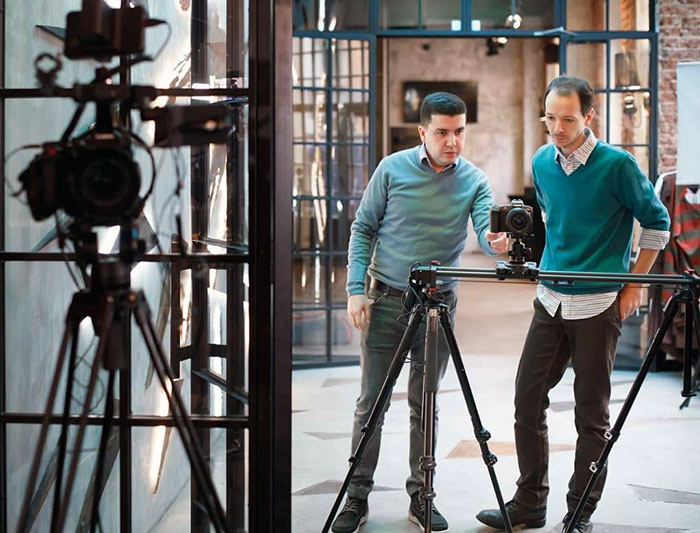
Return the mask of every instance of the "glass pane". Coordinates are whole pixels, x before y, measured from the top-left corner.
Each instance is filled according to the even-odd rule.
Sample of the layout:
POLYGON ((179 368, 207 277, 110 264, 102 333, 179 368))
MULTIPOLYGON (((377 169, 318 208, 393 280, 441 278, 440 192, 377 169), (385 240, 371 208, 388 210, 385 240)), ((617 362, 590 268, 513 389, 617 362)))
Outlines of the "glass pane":
POLYGON ((352 30, 367 30, 369 26, 369 10, 368 8, 369 0, 326 0, 326 29, 329 31, 352 30))
POLYGON ((599 139, 607 142, 606 121, 606 93, 595 93, 594 98, 594 117, 591 123, 590 127, 597 139, 599 139))
POLYGON ((347 312, 347 310, 333 310, 332 337, 332 352, 334 359, 338 356, 353 356, 359 359, 360 349, 361 333, 350 324, 347 312))
POLYGON ((566 10, 567 8, 567 29, 574 31, 605 31, 605 0, 567 0, 566 10))
POLYGON ((316 87, 325 87, 327 82, 327 60, 328 39, 322 39, 300 38, 294 37, 292 42, 293 46, 292 59, 293 63, 292 67, 293 83, 294 86, 316 87))
POLYGON ((332 194, 356 194, 361 195, 369 179, 369 146, 332 146, 332 153, 331 182, 331 190, 332 194))
POLYGON ((326 113, 326 93, 323 91, 301 90, 293 90, 293 141, 297 142, 301 141, 306 142, 326 142, 326 132, 327 124, 326 113))
POLYGON ((611 46, 610 53, 611 78, 614 88, 619 89, 632 89, 645 88, 649 87, 649 75, 650 45, 648 40, 629 40, 614 40, 610 41, 611 46))
POLYGON ((293 285, 293 299, 295 308, 306 307, 313 305, 323 304, 327 301, 326 294, 326 259, 320 255, 304 255, 306 256, 294 258, 294 265, 293 274, 294 278, 293 285))
MULTIPOLYGON (((332 200, 330 210, 331 211, 330 250, 337 252, 344 252, 347 250, 350 236, 350 230, 352 223, 355 219, 356 212, 360 202, 359 198, 355 199, 332 200)), ((346 296, 342 296, 343 301, 346 296)))
MULTIPOLYGON (((333 306, 337 308, 338 304, 343 306, 343 311, 347 300, 346 284, 347 278, 347 254, 337 255, 332 257, 331 286, 331 291, 333 306)), ((347 241, 345 247, 347 249, 347 241)))
POLYGON ((369 92, 355 92, 339 91, 333 93, 333 135, 332 140, 342 142, 369 142, 369 92))
POLYGON ((166 25, 146 29, 146 53, 156 58, 153 62, 146 62, 135 66, 132 71, 132 79, 138 83, 149 83, 159 87, 191 87, 193 82, 197 88, 249 87, 248 50, 248 2, 238 2, 232 3, 225 0, 208 0, 206 7, 207 21, 201 55, 191 55, 191 24, 192 2, 153 2, 149 4, 149 16, 168 21, 172 30, 171 36, 166 25), (227 3, 233 6, 235 12, 227 13, 227 3))
MULTIPOLYGON (((40 431, 40 425, 8 425, 6 434, 7 474, 7 492, 8 520, 6 525, 11 532, 17 530, 18 522, 30 470, 40 431)), ((62 531, 81 531, 80 518, 90 507, 93 486, 91 477, 95 474, 96 452, 100 441, 101 427, 88 425, 85 430, 69 505, 62 531)), ((58 439, 61 427, 53 424, 49 429, 34 489, 39 491, 41 498, 35 498, 29 517, 32 526, 31 531, 50 531, 50 529, 57 462, 51 460, 58 451, 58 439)), ((107 450, 109 454, 105 475, 109 475, 100 503, 100 518, 104 531, 119 531, 119 461, 113 446, 107 450)), ((69 431, 65 466, 63 472, 64 483, 75 449, 73 444, 77 429, 73 426, 69 431)))
POLYGON ((472 31, 503 28, 512 29, 532 29, 551 28, 554 24, 554 2, 546 0, 532 1, 519 1, 515 3, 515 11, 512 10, 512 2, 508 0, 472 0, 472 31))
POLYGON ((380 23, 382 28, 387 29, 395 29, 418 28, 418 6, 419 0, 381 0, 380 9, 380 23))
POLYGON ((327 323, 327 313, 325 309, 320 309, 311 311, 293 311, 292 320, 293 354, 295 358, 298 356, 320 356, 325 358, 327 333, 326 327, 327 323))
MULTIPOLYGON (((140 525, 144 531, 163 533, 181 530, 191 520, 192 484, 196 483, 190 469, 188 457, 176 428, 175 427, 137 427, 132 430, 132 499, 132 523, 140 525)), ((206 436, 204 454, 209 463, 213 481, 221 506, 226 510, 226 479, 228 474, 232 474, 226 467, 226 430, 219 428, 202 430, 206 436)), ((231 442, 229 466, 233 464, 233 456, 244 453, 245 442, 238 444, 231 442)), ((247 489, 241 484, 236 495, 241 501, 245 501, 247 489)), ((201 512, 206 513, 202 505, 201 512)))
POLYGON ((609 31, 649 31, 650 27, 649 16, 649 0, 608 0, 610 6, 609 31))
POLYGON ((610 101, 610 118, 611 122, 610 139, 611 144, 649 144, 650 97, 648 92, 631 92, 629 93, 612 93, 610 101))
MULTIPOLYGON (((4 391, 7 411, 38 413, 45 409, 64 329, 66 316, 73 294, 79 288, 73 283, 66 264, 55 262, 7 262, 5 266, 5 305, 7 310, 5 330, 6 340, 6 390, 4 391)), ((76 375, 83 383, 87 381, 96 343, 90 319, 81 323, 78 350, 79 364, 76 368, 76 375)), ((59 397, 63 398, 67 371, 63 367, 59 397)), ((83 385, 74 391, 75 398, 83 398, 85 390, 83 385)), ((54 407, 54 412, 62 412, 63 404, 59 401, 54 407)))
POLYGON ((327 209, 327 200, 323 198, 321 199, 293 199, 294 247, 295 251, 311 251, 321 249, 325 241, 325 232, 327 221, 326 213, 327 209))
POLYGON ((326 158, 327 150, 326 146, 300 145, 293 145, 294 163, 294 172, 293 195, 312 195, 317 196, 326 194, 326 158))
POLYGON ((587 79, 594 89, 599 88, 606 88, 605 47, 605 43, 570 43, 567 48, 567 61, 566 72, 567 74, 587 79))
POLYGON ((348 248, 350 233, 350 227, 353 221, 349 216, 347 209, 347 201, 336 200, 332 200, 330 207, 331 217, 330 224, 330 244, 331 250, 345 252, 348 248))
MULTIPOLYGON (((81 6, 80 0, 35 0, 29 3, 19 2, 5 2, 5 25, 11 46, 5 46, 5 88, 34 88, 38 86, 35 74, 34 60, 40 53, 47 53, 52 55, 63 54, 66 23, 66 17, 69 12, 79 10, 81 6)), ((56 82, 61 87, 70 87, 75 83, 89 83, 94 79, 96 63, 89 61, 78 61, 61 57, 62 66, 57 75, 56 82)), ((54 66, 45 59, 42 63, 43 70, 54 66)), ((119 60, 116 58, 109 62, 110 67, 118 65, 119 60)))
POLYGON ((300 30, 335 31, 346 30, 367 30, 369 25, 368 6, 368 0, 293 0, 293 29, 300 30))
POLYGON ((338 88, 369 89, 369 42, 358 40, 333 40, 333 75, 332 86, 338 88))
POLYGON ((461 31, 461 0, 422 0, 422 27, 428 29, 461 31))

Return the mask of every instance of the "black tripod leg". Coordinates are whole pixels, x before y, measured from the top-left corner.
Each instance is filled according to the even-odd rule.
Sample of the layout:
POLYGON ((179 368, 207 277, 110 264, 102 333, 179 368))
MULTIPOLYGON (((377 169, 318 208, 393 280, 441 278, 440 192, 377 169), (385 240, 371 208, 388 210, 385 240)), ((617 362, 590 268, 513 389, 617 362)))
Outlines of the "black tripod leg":
POLYGON ((696 395, 698 380, 698 371, 700 368, 700 355, 694 366, 692 359, 693 334, 695 334, 695 342, 700 354, 700 312, 698 308, 698 302, 691 298, 686 301, 685 308, 685 332, 683 386, 682 394, 686 399, 680 408, 686 407, 689 404, 690 398, 696 395))
POLYGON ((204 492, 204 504, 208 514, 217 532, 227 531, 226 516, 218 497, 200 446, 192 423, 187 414, 184 402, 173 382, 175 377, 166 359, 163 349, 158 341, 154 327, 150 319, 150 313, 142 293, 132 293, 134 308, 134 316, 144 338, 155 370, 169 403, 177 429, 188 457, 197 482, 204 492))
POLYGON ((79 326, 77 323, 73 323, 71 345, 71 350, 68 362, 68 369, 64 405, 64 411, 61 432, 58 443, 58 450, 57 469, 54 494, 54 499, 52 511, 52 524, 57 523, 60 504, 60 496, 62 492, 63 476, 69 427, 70 408, 71 404, 77 351, 79 326))
POLYGON ((68 473, 60 512, 57 523, 52 523, 52 533, 59 533, 65 530, 63 526, 67 515, 74 480, 77 473, 88 416, 90 410, 98 373, 108 341, 110 328, 114 317, 114 298, 108 295, 102 321, 102 332, 91 368, 90 375, 83 406, 74 443, 74 448, 68 473))
POLYGON ((441 324, 443 328, 463 394, 471 419, 475 436, 479 444, 484 462, 487 468, 497 500, 506 531, 512 533, 512 528, 502 495, 494 467, 497 457, 490 452, 487 443, 491 436, 482 424, 477 407, 451 324, 448 313, 444 310, 440 316, 441 324))
POLYGON ((42 421, 41 428, 34 455, 21 510, 19 524, 17 531, 21 533, 27 533, 31 527, 31 523, 29 522, 30 506, 39 472, 41 458, 45 444, 51 416, 64 363, 69 339, 73 328, 73 322, 67 320, 62 339, 61 345, 58 353, 56 365, 42 421))
POLYGON ((114 411, 114 386, 116 370, 110 370, 109 375, 107 389, 105 411, 105 417, 98 451, 92 501, 92 508, 90 526, 90 532, 94 533, 99 517, 99 505, 103 487, 102 478, 104 474, 104 467, 105 455, 112 426, 114 411))
POLYGON ((606 465, 607 459, 613 446, 619 437, 623 425, 635 400, 669 326, 678 309, 682 296, 680 292, 676 292, 668 302, 664 310, 664 317, 660 326, 656 332, 642 362, 640 369, 635 379, 613 427, 605 435, 607 441, 597 461, 592 463, 590 467, 591 473, 588 483, 572 517, 566 527, 565 533, 572 533, 582 514, 585 505, 595 484, 606 465))
POLYGON ((424 359, 423 396, 421 413, 424 436, 424 448, 423 455, 420 459, 420 467, 424 474, 424 484, 420 492, 420 498, 425 501, 424 526, 425 533, 432 533, 432 503, 436 496, 433 485, 436 463, 434 452, 435 448, 435 433, 436 399, 439 382, 438 359, 438 347, 439 339, 438 335, 439 313, 438 307, 431 307, 428 312, 426 327, 424 359))
POLYGON ((394 385, 405 362, 409 350, 425 312, 422 305, 417 305, 412 312, 406 329, 397 349, 366 425, 362 429, 362 434, 355 451, 349 459, 350 467, 322 530, 323 533, 327 533, 338 510, 355 471, 376 428, 378 422, 390 397, 394 385))

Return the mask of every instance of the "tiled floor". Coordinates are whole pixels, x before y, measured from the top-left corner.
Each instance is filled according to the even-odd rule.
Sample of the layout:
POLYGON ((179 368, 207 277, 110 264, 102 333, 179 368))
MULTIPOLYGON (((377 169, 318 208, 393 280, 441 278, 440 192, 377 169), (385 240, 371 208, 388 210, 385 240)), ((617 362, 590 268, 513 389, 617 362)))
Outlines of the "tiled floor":
MULTIPOLYGON (((654 533, 684 531, 700 532, 700 399, 693 400, 688 408, 679 411, 681 380, 679 373, 653 373, 648 375, 610 458, 610 470, 604 496, 593 519, 595 533, 654 533)), ((497 282, 461 284, 456 334, 484 426, 493 434, 488 447, 500 458, 495 468, 505 499, 511 497, 518 471, 513 440, 513 384, 519 354, 530 317, 534 286, 497 282)), ((293 532, 320 532, 347 470, 353 407, 359 388, 359 367, 296 371, 293 375, 293 532)), ((440 396, 440 427, 437 455, 436 503, 455 532, 492 532, 474 518, 479 509, 497 506, 494 492, 474 438, 471 423, 454 369, 449 367, 440 396)), ((418 528, 407 520, 408 497, 403 487, 408 473, 407 444, 408 413, 405 398, 407 372, 398 380, 384 427, 380 461, 375 480, 377 485, 369 500, 370 517, 362 532, 418 532, 418 528)), ((550 495, 547 527, 538 531, 555 531, 565 511, 565 493, 573 462, 574 443, 572 373, 568 369, 562 381, 552 392, 548 420, 550 428, 550 495)), ((613 372, 612 416, 615 420, 636 373, 618 370, 613 372)), ((472 266, 491 266, 478 256, 468 256, 463 263, 472 266)))

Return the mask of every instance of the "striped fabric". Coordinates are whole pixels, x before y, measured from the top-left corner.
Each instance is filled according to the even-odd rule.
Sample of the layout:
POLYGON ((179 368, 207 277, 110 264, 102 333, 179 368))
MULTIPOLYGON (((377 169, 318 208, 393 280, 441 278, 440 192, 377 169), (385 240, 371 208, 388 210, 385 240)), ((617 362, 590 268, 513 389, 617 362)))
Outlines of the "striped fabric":
POLYGON ((596 145, 597 139, 590 128, 584 128, 584 134, 586 137, 584 143, 567 157, 563 153, 559 148, 555 146, 555 159, 559 163, 566 174, 569 175, 572 173, 582 165, 585 165, 589 157, 596 145))
MULTIPOLYGON (((671 240, 664 253, 663 268, 663 274, 680 274, 686 270, 691 269, 700 274, 700 204, 695 202, 689 186, 676 186, 673 202, 669 207, 671 212, 671 240)), ((667 301, 673 293, 672 289, 663 289, 662 294, 662 302, 667 301)))
POLYGON ((537 288, 537 297, 549 314, 553 318, 561 305, 561 315, 563 319, 570 320, 577 320, 589 318, 596 316, 608 309, 615 300, 618 292, 583 294, 565 294, 554 291, 545 286, 540 284, 537 288))

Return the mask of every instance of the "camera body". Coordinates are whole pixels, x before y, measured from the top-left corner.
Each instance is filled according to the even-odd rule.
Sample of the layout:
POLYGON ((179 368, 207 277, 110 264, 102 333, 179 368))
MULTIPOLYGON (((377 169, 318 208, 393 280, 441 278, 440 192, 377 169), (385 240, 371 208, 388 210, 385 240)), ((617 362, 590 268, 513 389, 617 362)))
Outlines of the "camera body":
POLYGON ((496 205, 492 206, 490 213, 490 231, 496 233, 504 232, 514 236, 530 236, 533 232, 533 212, 532 207, 525 205, 522 200, 515 199, 508 205, 500 206, 496 205))
POLYGON ((141 183, 139 167, 133 159, 129 143, 117 136, 112 136, 108 139, 99 139, 92 136, 67 143, 45 143, 42 150, 19 176, 25 190, 32 215, 36 220, 44 220, 60 209, 76 219, 92 225, 119 225, 125 218, 137 217, 139 209, 139 192, 141 183))

